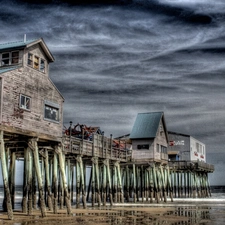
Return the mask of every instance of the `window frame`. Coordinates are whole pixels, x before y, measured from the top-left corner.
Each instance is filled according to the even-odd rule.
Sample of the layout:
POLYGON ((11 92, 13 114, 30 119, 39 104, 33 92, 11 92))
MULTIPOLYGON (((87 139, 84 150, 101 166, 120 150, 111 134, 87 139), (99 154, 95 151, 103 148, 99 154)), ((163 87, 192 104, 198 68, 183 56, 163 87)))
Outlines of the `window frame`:
POLYGON ((60 105, 56 103, 50 102, 52 101, 45 100, 44 103, 44 115, 43 113, 44 117, 44 120, 56 123, 59 123, 60 121, 60 105), (56 109, 57 111, 57 120, 47 117, 46 116, 46 107, 51 107, 49 108, 56 109))
POLYGON ((31 97, 28 96, 24 94, 20 94, 19 103, 19 108, 27 111, 31 111, 31 97), (24 97, 25 104, 22 104, 22 97, 24 97), (26 103, 28 99, 29 101, 29 107, 27 107, 26 103))
POLYGON ((46 60, 43 58, 30 52, 28 52, 27 57, 27 65, 30 67, 43 73, 46 73, 46 60), (30 55, 31 57, 31 58, 29 57, 30 55))
POLYGON ((28 56, 27 61, 27 65, 33 68, 33 54, 29 52, 27 58, 28 56), (31 57, 32 58, 29 57, 30 55, 31 57))
POLYGON ((13 65, 18 65, 20 62, 20 51, 18 50, 19 51, 14 51, 4 52, 0 53, 0 67, 8 66, 13 65), (18 56, 14 57, 13 58, 13 53, 18 53, 18 56), (4 57, 3 59, 3 56, 4 54, 8 54, 8 57, 4 57), (3 64, 3 60, 6 61, 7 59, 8 63, 4 64, 6 63, 3 64), (13 59, 17 59, 17 62, 13 62, 13 59))
POLYGON ((162 145, 161 146, 161 153, 168 154, 167 147, 162 145))
POLYGON ((42 58, 40 58, 39 69, 41 72, 45 73, 45 60, 42 58), (43 64, 43 68, 42 66, 43 64))

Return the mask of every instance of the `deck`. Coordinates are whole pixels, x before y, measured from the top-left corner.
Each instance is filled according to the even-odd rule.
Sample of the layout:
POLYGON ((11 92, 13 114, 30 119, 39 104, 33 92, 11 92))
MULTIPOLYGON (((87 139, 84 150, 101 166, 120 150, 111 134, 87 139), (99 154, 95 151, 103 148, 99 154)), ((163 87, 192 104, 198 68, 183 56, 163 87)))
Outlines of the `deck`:
POLYGON ((131 151, 126 144, 127 143, 122 142, 117 144, 118 145, 115 144, 113 139, 97 134, 93 134, 92 139, 93 140, 86 140, 83 138, 79 138, 72 136, 63 136, 62 143, 63 143, 64 151, 66 154, 70 154, 86 156, 91 157, 97 157, 100 159, 107 159, 115 161, 126 162, 130 161, 132 156, 131 151))

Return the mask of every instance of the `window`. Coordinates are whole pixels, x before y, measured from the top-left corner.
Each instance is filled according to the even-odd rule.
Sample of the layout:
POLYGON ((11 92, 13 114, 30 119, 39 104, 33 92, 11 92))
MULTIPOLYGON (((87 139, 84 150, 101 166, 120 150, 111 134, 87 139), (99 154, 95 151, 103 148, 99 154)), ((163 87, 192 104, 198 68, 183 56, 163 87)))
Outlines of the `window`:
POLYGON ((20 97, 20 108, 27 110, 30 110, 31 108, 31 98, 27 96, 21 94, 20 97))
POLYGON ((2 56, 2 64, 1 62, 2 66, 9 65, 9 60, 10 58, 9 53, 3 53, 2 56))
POLYGON ((16 52, 12 52, 12 64, 18 64, 19 62, 19 53, 17 50, 16 52))
POLYGON ((32 67, 33 68, 42 72, 45 72, 45 60, 37 56, 32 54, 33 53, 28 53, 28 58, 27 62, 28 66, 32 67))
POLYGON ((57 121, 58 123, 59 119, 59 105, 48 101, 45 101, 44 110, 44 118, 48 120, 55 121, 57 121))
POLYGON ((34 67, 35 69, 39 69, 39 57, 38 56, 34 56, 34 67))
POLYGON ((143 144, 145 145, 137 145, 137 148, 140 149, 149 149, 149 145, 147 144, 143 144))
POLYGON ((40 70, 41 72, 45 72, 45 62, 42 58, 40 61, 40 70))
POLYGON ((163 153, 167 153, 167 147, 163 146, 161 146, 161 152, 163 153))
POLYGON ((29 53, 28 54, 28 65, 33 67, 33 54, 29 53))
POLYGON ((11 52, 3 53, 1 55, 1 66, 5 66, 17 64, 19 63, 19 51, 13 51, 15 52, 11 52))

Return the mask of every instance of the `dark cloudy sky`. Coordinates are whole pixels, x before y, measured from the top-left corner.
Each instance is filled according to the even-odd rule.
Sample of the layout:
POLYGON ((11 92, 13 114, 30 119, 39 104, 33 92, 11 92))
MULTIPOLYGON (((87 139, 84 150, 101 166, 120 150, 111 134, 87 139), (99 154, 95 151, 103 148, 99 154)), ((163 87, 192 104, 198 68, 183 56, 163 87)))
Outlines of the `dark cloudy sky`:
MULTIPOLYGON (((225 159, 224 149, 225 143, 225 41, 225 0, 166 0, 94 1, 79 1, 86 4, 70 3, 76 1, 41 1, 49 4, 38 4, 36 0, 18 1, 0 1, 0 42, 22 40, 25 33, 28 40, 43 37, 55 58, 55 62, 51 66, 50 76, 65 98, 64 123, 67 127, 71 119, 75 125, 77 122, 99 127, 108 135, 112 133, 114 137, 129 133, 138 112, 164 111, 168 130, 189 134, 206 144, 208 161, 219 165, 215 174, 223 177, 223 166, 225 159)), ((225 183, 214 176, 212 180, 214 184, 225 183)))

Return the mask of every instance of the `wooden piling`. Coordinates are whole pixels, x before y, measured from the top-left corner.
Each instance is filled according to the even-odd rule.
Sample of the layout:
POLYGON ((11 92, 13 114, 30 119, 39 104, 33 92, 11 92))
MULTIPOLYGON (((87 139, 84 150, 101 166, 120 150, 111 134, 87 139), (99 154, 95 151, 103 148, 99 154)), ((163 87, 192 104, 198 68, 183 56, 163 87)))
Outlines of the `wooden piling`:
POLYGON ((100 178, 99 167, 98 158, 96 157, 94 157, 95 167, 95 171, 96 187, 96 195, 99 208, 101 206, 101 202, 100 187, 100 178))
POLYGON ((71 215, 71 204, 70 197, 68 191, 67 183, 66 179, 65 170, 64 158, 63 156, 62 149, 61 147, 57 145, 55 148, 56 153, 57 152, 59 160, 60 171, 61 173, 62 180, 65 196, 66 206, 67 210, 67 214, 70 215, 71 215))
POLYGON ((53 180, 52 184, 53 200, 53 210, 54 214, 57 214, 58 210, 58 200, 57 202, 58 188, 57 184, 58 178, 58 156, 56 152, 54 152, 53 161, 53 180))
POLYGON ((153 180, 154 184, 155 198, 157 203, 159 203, 159 193, 158 184, 156 172, 155 163, 153 163, 152 171, 153 173, 153 180))
POLYGON ((32 182, 33 176, 32 177, 33 167, 33 156, 31 151, 28 147, 27 151, 28 155, 27 154, 28 158, 27 156, 28 170, 27 182, 28 196, 28 215, 32 215, 33 211, 33 193, 32 184, 33 186, 32 182))
POLYGON ((14 209, 15 199, 15 166, 16 156, 14 151, 11 151, 10 158, 9 176, 9 186, 11 197, 12 208, 14 209))
POLYGON ((166 182, 165 181, 163 167, 160 165, 161 178, 162 182, 162 190, 163 194, 164 202, 167 202, 166 185, 166 182))
POLYGON ((102 192, 103 199, 102 197, 103 201, 102 199, 103 203, 103 206, 106 206, 106 187, 107 183, 106 172, 106 167, 107 165, 105 159, 103 162, 103 173, 102 186, 102 190, 103 194, 102 192))
POLYGON ((122 179, 120 167, 119 160, 118 162, 117 160, 116 165, 118 176, 118 189, 120 196, 120 202, 123 203, 124 203, 123 189, 122 186, 122 179))
POLYGON ((34 164, 36 171, 37 178, 39 191, 40 201, 40 206, 42 218, 46 216, 46 209, 45 205, 44 196, 43 182, 42 180, 40 167, 39 160, 39 154, 38 150, 37 139, 31 139, 28 143, 29 148, 33 151, 34 163, 34 164))
POLYGON ((86 192, 85 179, 84 170, 83 161, 81 156, 78 156, 76 160, 77 160, 80 170, 80 176, 81 186, 82 196, 83 208, 86 208, 86 192))
POLYGON ((170 193, 171 202, 173 202, 173 187, 171 179, 172 174, 170 172, 169 166, 167 166, 166 172, 167 170, 167 175, 168 189, 170 193))
POLYGON ((153 171, 151 167, 148 167, 149 181, 150 196, 150 203, 153 203, 154 191, 154 184, 153 175, 153 171))
POLYGON ((113 200, 116 204, 117 203, 118 197, 118 179, 117 174, 118 176, 117 171, 116 165, 114 162, 113 167, 113 200))
POLYGON ((1 158, 2 174, 3 179, 4 189, 6 200, 6 205, 7 209, 8 217, 10 220, 13 220, 13 211, 12 207, 11 198, 9 187, 8 180, 8 175, 7 162, 5 156, 6 158, 5 147, 4 141, 3 134, 4 136, 3 131, 0 131, 0 154, 1 158))
POLYGON ((108 182, 109 190, 109 196, 110 204, 112 207, 113 203, 112 188, 112 184, 111 173, 110 168, 109 161, 107 158, 106 163, 106 165, 107 169, 106 167, 107 171, 108 182))
POLYGON ((27 179, 28 169, 28 149, 30 148, 25 148, 24 151, 24 163, 23 178, 23 191, 22 206, 22 211, 23 213, 27 213, 27 193, 28 195, 27 187, 27 183, 28 177, 27 179))
POLYGON ((49 168, 50 170, 49 166, 49 162, 48 151, 49 150, 45 149, 45 156, 44 160, 45 170, 45 177, 46 181, 47 193, 47 200, 48 206, 50 211, 53 211, 52 197, 51 188, 50 179, 49 168))
POLYGON ((137 165, 133 164, 133 201, 135 204, 137 200, 136 189, 136 166, 137 165))
POLYGON ((92 194, 92 198, 91 196, 92 203, 92 207, 94 207, 95 203, 95 184, 96 186, 95 179, 95 163, 93 158, 92 157, 92 162, 91 177, 91 184, 92 190, 91 188, 92 192, 91 190, 92 194))

